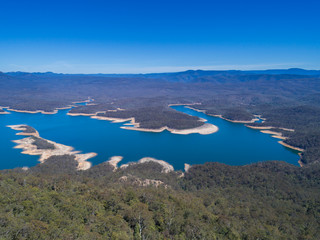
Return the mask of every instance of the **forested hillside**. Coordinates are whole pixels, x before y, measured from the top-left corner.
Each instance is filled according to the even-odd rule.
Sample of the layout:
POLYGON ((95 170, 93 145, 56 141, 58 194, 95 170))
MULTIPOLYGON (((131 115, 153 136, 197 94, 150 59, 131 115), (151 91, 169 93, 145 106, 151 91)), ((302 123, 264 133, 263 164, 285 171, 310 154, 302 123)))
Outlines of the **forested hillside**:
POLYGON ((17 169, 0 172, 0 231, 1 239, 318 239, 320 224, 320 168, 300 168, 281 162, 268 162, 244 166, 233 167, 216 163, 192 166, 183 178, 181 172, 161 173, 161 166, 153 163, 134 165, 126 169, 114 171, 112 167, 105 163, 84 171, 76 171, 73 157, 63 156, 50 158, 44 163, 27 170, 17 169))

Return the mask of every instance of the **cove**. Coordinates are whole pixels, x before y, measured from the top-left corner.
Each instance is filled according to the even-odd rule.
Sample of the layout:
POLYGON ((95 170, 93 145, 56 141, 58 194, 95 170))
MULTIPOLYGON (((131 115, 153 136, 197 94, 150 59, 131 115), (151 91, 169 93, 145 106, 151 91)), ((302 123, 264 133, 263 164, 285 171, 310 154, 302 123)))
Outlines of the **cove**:
POLYGON ((159 133, 133 131, 121 129, 122 123, 113 123, 84 116, 67 116, 68 110, 59 110, 57 114, 48 115, 39 113, 33 114, 16 112, 12 111, 8 114, 0 115, 0 148, 1 154, 0 169, 8 169, 26 166, 30 167, 38 164, 38 156, 32 156, 21 154, 21 149, 12 149, 15 145, 12 140, 20 139, 24 136, 15 136, 16 132, 5 125, 25 124, 35 128, 43 138, 73 147, 83 153, 94 152, 99 155, 88 160, 94 165, 107 161, 111 156, 124 156, 120 164, 137 161, 144 157, 150 157, 165 161, 171 164, 176 170, 183 169, 185 163, 192 164, 201 164, 207 162, 218 162, 233 165, 244 165, 256 162, 271 160, 285 161, 298 166, 298 152, 287 148, 279 144, 278 140, 257 130, 250 129, 239 123, 234 123, 180 106, 171 106, 175 110, 205 119, 219 128, 218 132, 208 135, 193 134, 185 135, 173 134, 167 131, 159 133))

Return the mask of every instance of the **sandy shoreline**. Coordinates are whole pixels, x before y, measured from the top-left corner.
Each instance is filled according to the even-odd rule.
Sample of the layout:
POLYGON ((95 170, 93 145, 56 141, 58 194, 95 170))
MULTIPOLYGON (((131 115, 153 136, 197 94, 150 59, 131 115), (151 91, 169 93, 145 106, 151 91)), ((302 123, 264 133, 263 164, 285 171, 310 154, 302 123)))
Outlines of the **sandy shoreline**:
POLYGON ((74 104, 82 103, 86 103, 94 101, 94 99, 91 99, 89 96, 87 100, 79 101, 71 102, 74 104))
POLYGON ((294 129, 284 128, 278 128, 285 131, 287 131, 294 132, 295 130, 294 129))
POLYGON ((67 115, 72 116, 87 116, 94 117, 96 119, 106 120, 113 119, 122 119, 120 118, 111 118, 102 116, 98 116, 96 115, 100 113, 105 114, 107 112, 112 112, 123 111, 126 109, 117 108, 116 110, 112 110, 98 111, 94 113, 72 113, 68 112, 67 115))
POLYGON ((300 152, 298 154, 300 158, 298 161, 299 166, 300 164, 300 167, 303 167, 304 165, 301 160, 302 156, 302 152, 304 152, 304 149, 292 146, 288 144, 283 142, 284 141, 279 141, 277 142, 286 147, 300 152))
POLYGON ((223 115, 218 115, 208 114, 205 112, 203 112, 209 116, 218 117, 224 120, 234 123, 239 123, 244 124, 253 123, 257 121, 259 121, 259 119, 258 118, 254 118, 250 120, 246 121, 242 120, 234 120, 228 119, 222 116, 223 115))
MULTIPOLYGON (((76 105, 69 105, 65 107, 58 107, 53 110, 55 111, 49 112, 42 110, 28 111, 30 110, 22 110, 12 109, 8 107, 6 107, 7 110, 15 112, 26 113, 35 114, 39 113, 44 114, 57 114, 59 109, 60 110, 70 109, 76 105)), ((90 99, 86 100, 78 102, 72 102, 73 104, 80 103, 90 102, 94 99, 90 99)))
POLYGON ((0 112, 0 114, 11 114, 9 112, 3 111, 4 112, 0 112))
POLYGON ((285 137, 281 134, 283 133, 267 130, 260 130, 260 132, 267 134, 273 135, 270 137, 272 137, 284 140, 288 138, 286 137, 285 137))
POLYGON ((301 153, 299 153, 297 154, 301 157, 300 158, 298 162, 300 166, 301 167, 305 166, 304 165, 302 161, 301 160, 302 156, 301 153))
POLYGON ((263 130, 269 130, 275 128, 271 126, 256 126, 244 125, 247 127, 252 129, 263 130))
POLYGON ((35 113, 48 114, 55 114, 59 111, 57 110, 52 111, 54 112, 46 112, 42 110, 31 111, 25 110, 19 110, 8 108, 9 111, 24 113, 37 114, 35 113))
POLYGON ((120 168, 126 168, 131 165, 140 164, 151 162, 157 163, 158 164, 162 166, 162 173, 166 173, 173 172, 174 170, 173 166, 166 162, 162 160, 159 160, 154 158, 148 157, 144 157, 137 162, 133 162, 126 164, 121 165, 120 168))
POLYGON ((0 106, 0 110, 3 110, 1 111, 0 111, 0 115, 3 114, 9 114, 11 113, 6 111, 3 109, 8 109, 8 107, 6 107, 0 106))
POLYGON ((213 125, 214 124, 205 123, 204 125, 194 128, 180 130, 168 128, 167 130, 174 134, 181 134, 185 135, 187 134, 198 133, 202 135, 205 135, 214 133, 218 131, 219 130, 217 126, 213 125))
POLYGON ((253 123, 257 121, 259 121, 259 119, 258 118, 254 118, 250 120, 246 121, 240 120, 232 120, 225 118, 221 116, 220 118, 221 118, 227 121, 235 123, 241 123, 245 124, 249 123, 253 123))
POLYGON ((198 112, 205 113, 206 115, 206 110, 201 110, 188 106, 185 107, 198 112))
MULTIPOLYGON (((34 130, 36 131, 32 133, 28 133, 20 132, 15 135, 24 135, 29 137, 17 140, 12 141, 17 144, 14 148, 18 149, 22 149, 22 154, 33 155, 40 155, 39 162, 44 163, 48 159, 53 156, 72 155, 78 163, 77 170, 86 170, 91 168, 92 164, 87 160, 98 155, 95 152, 83 154, 78 151, 74 151, 73 147, 57 143, 40 137, 38 131, 34 130), (32 137, 36 137, 46 141, 51 144, 54 145, 54 149, 38 149, 36 145, 32 143, 36 140, 32 137)), ((119 167, 121 168, 125 168, 133 164, 141 164, 149 162, 154 162, 161 165, 163 173, 168 173, 174 171, 173 166, 166 162, 162 160, 158 160, 150 157, 144 157, 137 162, 133 162, 128 164, 124 164, 119 167)), ((114 167, 115 172, 118 168, 118 163, 124 158, 121 156, 113 156, 106 162, 114 167)), ((22 125, 8 125, 7 127, 17 131, 25 131, 27 125, 20 124, 22 125)))
POLYGON ((205 135, 214 133, 218 131, 218 127, 212 124, 205 123, 205 124, 199 127, 187 129, 181 129, 183 130, 168 128, 167 126, 162 128, 154 129, 143 128, 135 127, 122 126, 121 128, 123 129, 140 131, 147 132, 155 132, 157 133, 162 132, 165 130, 166 130, 174 134, 180 134, 185 135, 194 133, 198 133, 202 135, 205 135))
POLYGON ((39 133, 38 131, 34 129, 36 131, 34 132, 29 133, 27 132, 22 132, 24 131, 28 128, 25 127, 27 126, 22 124, 20 125, 9 125, 5 126, 8 127, 14 130, 19 131, 23 131, 15 134, 18 135, 27 136, 31 136, 40 137, 39 133))
POLYGON ((61 110, 72 109, 70 108, 75 107, 75 105, 69 105, 65 107, 56 108, 56 110, 61 110))
POLYGON ((112 171, 116 171, 118 168, 118 163, 124 158, 121 156, 114 156, 110 158, 107 162, 109 164, 114 167, 114 170, 112 171))
MULTIPOLYGON (((254 118, 250 120, 246 121, 240 120, 233 120, 225 118, 221 115, 207 114, 206 111, 207 110, 200 110, 189 106, 185 107, 198 112, 205 113, 207 115, 209 116, 218 117, 224 120, 235 123, 253 123, 259 120, 258 118, 254 118)), ((256 116, 258 116, 257 114, 256 116)))
POLYGON ((191 165, 186 163, 184 165, 184 171, 187 173, 191 167, 191 165))
MULTIPOLYGON (((249 126, 245 125, 249 128, 260 130, 260 132, 267 134, 271 134, 271 137, 280 139, 283 140, 277 142, 286 147, 300 152, 300 153, 297 154, 301 157, 300 158, 298 161, 300 167, 303 167, 303 164, 301 160, 302 157, 301 152, 305 151, 304 150, 304 149, 297 147, 292 146, 284 142, 283 141, 284 140, 288 139, 288 137, 284 137, 281 132, 271 131, 270 130, 270 129, 274 129, 277 127, 273 127, 267 126, 269 127, 263 127, 249 126)), ((294 132, 294 129, 282 128, 277 128, 286 131, 294 132)))
MULTIPOLYGON (((218 117, 227 121, 235 123, 244 123, 246 124, 253 123, 259 120, 259 118, 264 121, 266 120, 266 118, 262 118, 261 115, 253 115, 256 117, 249 121, 233 120, 232 120, 222 117, 222 115, 216 115, 208 114, 206 112, 206 110, 201 110, 188 106, 185 107, 195 111, 207 114, 209 117, 210 116, 218 117)), ((264 130, 268 130, 273 129, 278 127, 266 126, 256 126, 244 125, 247 127, 253 129, 264 130)), ((284 128, 277 128, 286 131, 294 132, 295 131, 294 129, 284 128)), ((273 132, 274 135, 278 135, 281 133, 275 132, 273 132)), ((268 132, 260 131, 264 133, 273 134, 270 132, 268 132)), ((279 135, 278 137, 280 137, 279 135)))
POLYGON ((94 119, 110 121, 113 123, 117 123, 130 122, 129 124, 134 126, 135 127, 139 127, 140 125, 140 124, 135 122, 135 118, 134 117, 128 118, 115 118, 111 117, 97 116, 91 116, 92 119, 94 119))
MULTIPOLYGON (((40 137, 37 131, 36 137, 44 140, 53 145, 54 145, 54 149, 38 149, 36 145, 32 144, 36 140, 31 137, 27 137, 22 139, 12 141, 18 145, 13 148, 22 149, 22 154, 35 155, 40 155, 39 162, 41 163, 45 162, 49 158, 53 156, 69 155, 73 155, 78 163, 77 170, 88 170, 91 166, 91 162, 87 161, 89 159, 96 156, 96 153, 90 153, 82 154, 78 151, 74 151, 73 147, 57 143, 40 137)), ((7 126, 14 130, 23 131, 23 125, 11 125, 7 126)), ((25 135, 27 134, 31 136, 31 133, 18 133, 15 135, 25 135)))
POLYGON ((93 114, 79 113, 69 113, 68 111, 67 115, 72 116, 94 116, 97 114, 93 114))
POLYGON ((190 103, 182 104, 179 103, 175 104, 168 104, 169 107, 174 106, 190 106, 197 105, 201 105, 201 103, 190 103))
MULTIPOLYGON (((184 134, 184 135, 193 133, 197 133, 205 135, 206 134, 211 134, 218 131, 218 127, 214 125, 210 124, 205 124, 201 126, 196 128, 184 129, 182 130, 169 128, 166 126, 161 128, 155 129, 143 128, 139 128, 140 124, 135 122, 135 118, 134 117, 128 118, 118 118, 99 116, 95 116, 98 114, 78 114, 68 113, 68 115, 75 116, 89 116, 93 119, 103 120, 110 121, 113 123, 118 123, 129 122, 131 123, 127 123, 120 127, 120 128, 128 130, 132 130, 146 132, 153 132, 158 133, 163 131, 166 130, 174 134, 184 134), (132 125, 133 126, 128 126, 128 125, 132 125)), ((200 119, 200 121, 204 122, 206 120, 204 119, 200 119)))
POLYGON ((304 149, 292 146, 288 144, 283 142, 284 141, 279 141, 277 142, 284 146, 291 149, 302 152, 304 151, 304 149))
MULTIPOLYGON (((280 128, 268 126, 266 127, 250 126, 246 125, 246 127, 253 129, 260 130, 260 132, 267 134, 271 134, 273 136, 271 137, 277 138, 283 140, 289 139, 287 138, 289 137, 284 137, 281 132, 271 131, 269 130, 272 129, 280 129, 286 131, 294 132, 295 131, 294 129, 284 128, 280 128)), ((289 148, 292 149, 302 152, 304 151, 304 149, 292 146, 283 142, 284 141, 279 141, 277 142, 284 146, 289 148)))

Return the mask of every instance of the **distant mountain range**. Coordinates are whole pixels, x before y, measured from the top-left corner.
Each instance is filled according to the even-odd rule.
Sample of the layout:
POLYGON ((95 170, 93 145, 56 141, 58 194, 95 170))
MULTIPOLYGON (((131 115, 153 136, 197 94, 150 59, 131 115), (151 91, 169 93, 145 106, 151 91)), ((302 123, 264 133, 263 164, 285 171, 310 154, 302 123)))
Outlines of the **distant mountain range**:
POLYGON ((309 70, 298 68, 291 68, 289 69, 280 69, 258 70, 244 70, 246 71, 238 70, 189 70, 181 72, 154 73, 142 74, 105 74, 101 73, 95 74, 65 74, 49 72, 19 72, 21 71, 13 72, 6 72, 7 75, 12 76, 22 76, 31 74, 34 75, 65 75, 88 75, 114 77, 143 77, 141 76, 148 77, 170 76, 177 75, 203 76, 218 75, 236 75, 259 74, 279 74, 302 75, 315 75, 320 76, 320 70, 309 70))
POLYGON ((277 80, 286 79, 309 78, 320 77, 320 70, 308 70, 297 68, 292 68, 288 69, 281 69, 259 70, 252 70, 248 71, 234 70, 189 70, 181 72, 153 73, 143 74, 67 74, 48 72, 10 72, 4 73, 0 72, 0 79, 16 78, 25 80, 48 79, 88 79, 92 77, 105 78, 123 78, 132 79, 136 78, 143 79, 148 79, 163 80, 171 82, 229 82, 238 81, 243 82, 257 80, 277 80))

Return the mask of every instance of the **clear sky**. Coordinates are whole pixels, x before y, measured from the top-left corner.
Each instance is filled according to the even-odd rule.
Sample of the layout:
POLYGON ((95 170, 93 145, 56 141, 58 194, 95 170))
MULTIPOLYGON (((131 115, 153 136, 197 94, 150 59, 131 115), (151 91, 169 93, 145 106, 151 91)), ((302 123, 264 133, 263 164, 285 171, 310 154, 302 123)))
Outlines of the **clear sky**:
POLYGON ((1 0, 0 9, 0 71, 38 71, 42 72, 49 71, 68 73, 135 73, 177 71, 189 69, 263 69, 299 67, 309 69, 320 69, 320 0, 210 0, 182 0, 144 0, 92 0, 88 1, 54 0, 1 0))

